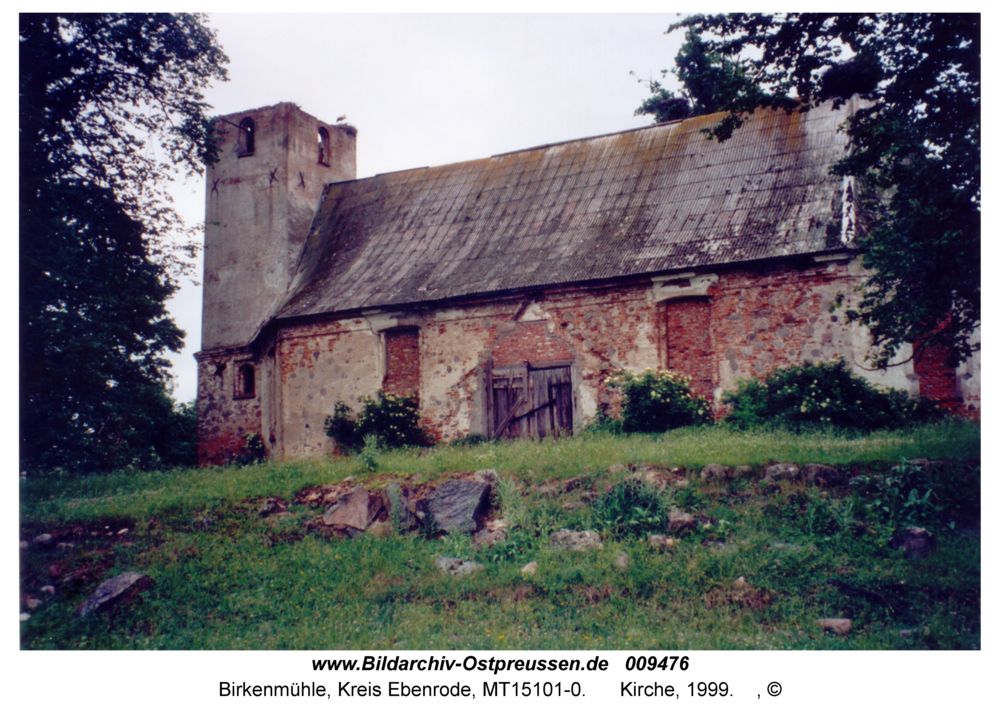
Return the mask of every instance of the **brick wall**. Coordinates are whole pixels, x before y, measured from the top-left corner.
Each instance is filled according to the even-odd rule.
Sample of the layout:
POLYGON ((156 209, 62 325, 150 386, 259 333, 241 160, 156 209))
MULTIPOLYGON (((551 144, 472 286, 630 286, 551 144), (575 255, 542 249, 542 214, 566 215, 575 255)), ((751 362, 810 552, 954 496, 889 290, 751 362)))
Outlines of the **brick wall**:
MULTIPOLYGON (((717 399, 740 378, 759 377, 778 367, 842 357, 868 380, 905 391, 919 387, 938 399, 955 394, 956 374, 925 356, 916 367, 911 363, 874 373, 858 367, 867 349, 866 334, 845 322, 843 308, 832 309, 838 293, 849 294, 863 277, 856 264, 845 261, 823 263, 792 262, 718 271, 703 295, 665 298, 650 279, 583 289, 552 289, 543 293, 448 306, 404 315, 390 312, 281 328, 278 332, 275 388, 280 424, 276 454, 283 458, 331 453, 333 446, 322 425, 338 399, 357 409, 359 395, 372 395, 380 387, 401 393, 417 391, 425 427, 438 439, 449 440, 485 428, 482 369, 489 358, 495 366, 572 360, 575 420, 593 416, 599 408, 614 412, 618 397, 604 382, 617 369, 667 368, 692 375, 695 391, 717 399), (419 331, 398 326, 403 318, 420 323, 419 331)), ((201 453, 211 459, 240 444, 243 432, 260 430, 260 399, 233 400, 232 384, 222 390, 216 377, 205 374, 199 395, 201 453)), ((260 370, 259 393, 266 383, 260 370)), ((229 362, 246 358, 233 354, 229 362)))
POLYGON ((383 389, 388 392, 399 396, 414 395, 419 395, 420 375, 420 356, 419 349, 420 337, 418 328, 388 331, 385 335, 386 341, 386 374, 383 384, 383 389))

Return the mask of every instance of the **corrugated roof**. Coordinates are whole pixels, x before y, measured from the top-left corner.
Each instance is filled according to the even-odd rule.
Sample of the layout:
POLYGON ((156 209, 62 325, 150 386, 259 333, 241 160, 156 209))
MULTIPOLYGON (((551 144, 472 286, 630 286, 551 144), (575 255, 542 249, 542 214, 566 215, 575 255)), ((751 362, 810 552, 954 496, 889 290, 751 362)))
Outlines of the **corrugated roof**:
POLYGON ((845 108, 836 112, 818 108, 808 112, 758 111, 724 144, 706 138, 702 131, 717 124, 718 114, 437 167, 416 169, 329 185, 325 193, 304 246, 287 298, 274 317, 293 317, 386 306, 397 306, 527 288, 568 284, 841 249, 841 179, 828 175, 830 165, 843 156, 845 108))

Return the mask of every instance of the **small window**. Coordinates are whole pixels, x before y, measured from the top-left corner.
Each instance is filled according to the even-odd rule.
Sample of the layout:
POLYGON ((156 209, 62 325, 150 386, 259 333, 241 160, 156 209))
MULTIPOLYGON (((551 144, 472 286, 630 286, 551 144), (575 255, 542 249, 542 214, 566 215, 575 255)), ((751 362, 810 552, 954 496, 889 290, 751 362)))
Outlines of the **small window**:
POLYGON ((330 153, 330 143, 328 131, 321 126, 318 130, 318 163, 329 167, 330 153))
POLYGON ((246 118, 241 121, 239 126, 238 149, 238 154, 240 157, 253 155, 255 148, 255 126, 252 118, 246 118))
POLYGON ((252 364, 246 363, 241 365, 238 371, 235 389, 235 398, 249 398, 255 396, 255 370, 252 364))

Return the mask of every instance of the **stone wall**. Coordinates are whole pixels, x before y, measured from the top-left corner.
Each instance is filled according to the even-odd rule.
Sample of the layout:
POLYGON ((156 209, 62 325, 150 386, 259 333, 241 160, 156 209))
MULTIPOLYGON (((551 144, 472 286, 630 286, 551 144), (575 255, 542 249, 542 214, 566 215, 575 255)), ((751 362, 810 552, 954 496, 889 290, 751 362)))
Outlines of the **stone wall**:
MULTIPOLYGON (((275 338, 273 394, 269 398, 281 425, 271 451, 279 459, 328 454, 336 447, 324 433, 323 422, 338 400, 358 409, 358 395, 372 395, 381 387, 400 394, 417 392, 425 427, 440 441, 487 431, 484 371, 487 366, 556 362, 572 364, 574 419, 579 425, 600 410, 615 412, 616 396, 603 383, 616 370, 670 369, 692 375, 695 390, 713 399, 718 413, 723 392, 735 388, 737 379, 763 376, 778 367, 844 357, 856 372, 872 382, 916 393, 929 386, 933 396, 959 393, 958 381, 969 372, 927 368, 928 363, 911 361, 881 372, 864 369, 867 338, 864 329, 846 323, 843 307, 834 308, 837 294, 848 294, 864 278, 856 262, 845 257, 827 261, 800 260, 702 275, 689 273, 587 288, 557 289, 424 311, 388 312, 279 329, 275 338)), ((216 393, 211 377, 206 376, 206 392, 215 415, 231 414, 236 426, 209 432, 212 455, 260 417, 247 400, 222 410, 220 404, 233 399, 231 389, 216 393)), ((969 377, 963 397, 972 393, 969 377)))

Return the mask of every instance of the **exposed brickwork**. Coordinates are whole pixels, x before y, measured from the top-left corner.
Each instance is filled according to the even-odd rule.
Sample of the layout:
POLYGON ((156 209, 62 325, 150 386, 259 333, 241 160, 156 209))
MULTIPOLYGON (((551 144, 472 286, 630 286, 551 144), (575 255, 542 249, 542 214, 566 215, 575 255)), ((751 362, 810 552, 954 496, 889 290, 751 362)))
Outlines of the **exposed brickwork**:
POLYGON ((665 324, 663 352, 666 356, 666 369, 684 374, 692 378, 691 389, 694 393, 710 398, 718 381, 716 364, 713 360, 711 321, 711 306, 708 298, 684 298, 664 302, 665 324))
MULTIPOLYGON (((717 410, 722 392, 735 387, 737 378, 763 376, 777 367, 844 356, 852 366, 862 360, 866 349, 862 331, 846 324, 842 309, 830 310, 838 293, 848 293, 862 280, 856 265, 843 261, 823 264, 793 263, 719 271, 704 296, 662 299, 651 281, 583 289, 552 290, 530 296, 451 306, 419 313, 420 330, 400 328, 396 314, 388 313, 279 328, 276 338, 276 395, 280 424, 275 454, 284 458, 331 453, 335 446, 323 432, 323 422, 339 399, 357 409, 359 395, 372 395, 378 388, 418 392, 424 426, 438 439, 448 440, 486 428, 482 375, 487 359, 495 366, 572 361, 574 422, 584 421, 601 409, 615 414, 619 397, 604 382, 617 369, 669 368, 693 376, 696 391, 714 397, 717 410)), ((257 397, 234 401, 231 380, 223 390, 217 377, 205 375, 199 402, 204 457, 220 461, 226 450, 238 448, 245 431, 260 431, 262 393, 266 390, 264 373, 258 369, 257 397)), ((911 363, 885 372, 857 371, 873 382, 901 389, 915 388, 917 376, 911 363)), ((920 386, 939 394, 933 373, 955 390, 955 374, 921 363, 920 386)), ((232 355, 230 361, 246 360, 250 356, 232 355)))
POLYGON ((959 399, 956 370, 948 365, 949 350, 943 346, 919 346, 915 349, 914 370, 919 380, 920 394, 938 402, 952 411, 957 410, 959 406, 959 399))
POLYGON ((245 394, 238 390, 239 366, 247 364, 246 356, 239 356, 201 353, 199 358, 197 412, 198 460, 200 465, 225 464, 244 450, 246 433, 261 433, 261 406, 258 389, 256 396, 241 398, 235 396, 245 394))
POLYGON ((505 325, 499 328, 500 335, 492 351, 492 361, 495 366, 513 365, 528 362, 534 363, 573 360, 574 354, 565 341, 555 337, 548 332, 547 322, 545 320, 505 325))
POLYGON ((385 334, 387 359, 386 368, 386 374, 383 385, 387 392, 398 395, 419 395, 420 374, 419 331, 415 328, 410 329, 389 331, 385 334))

